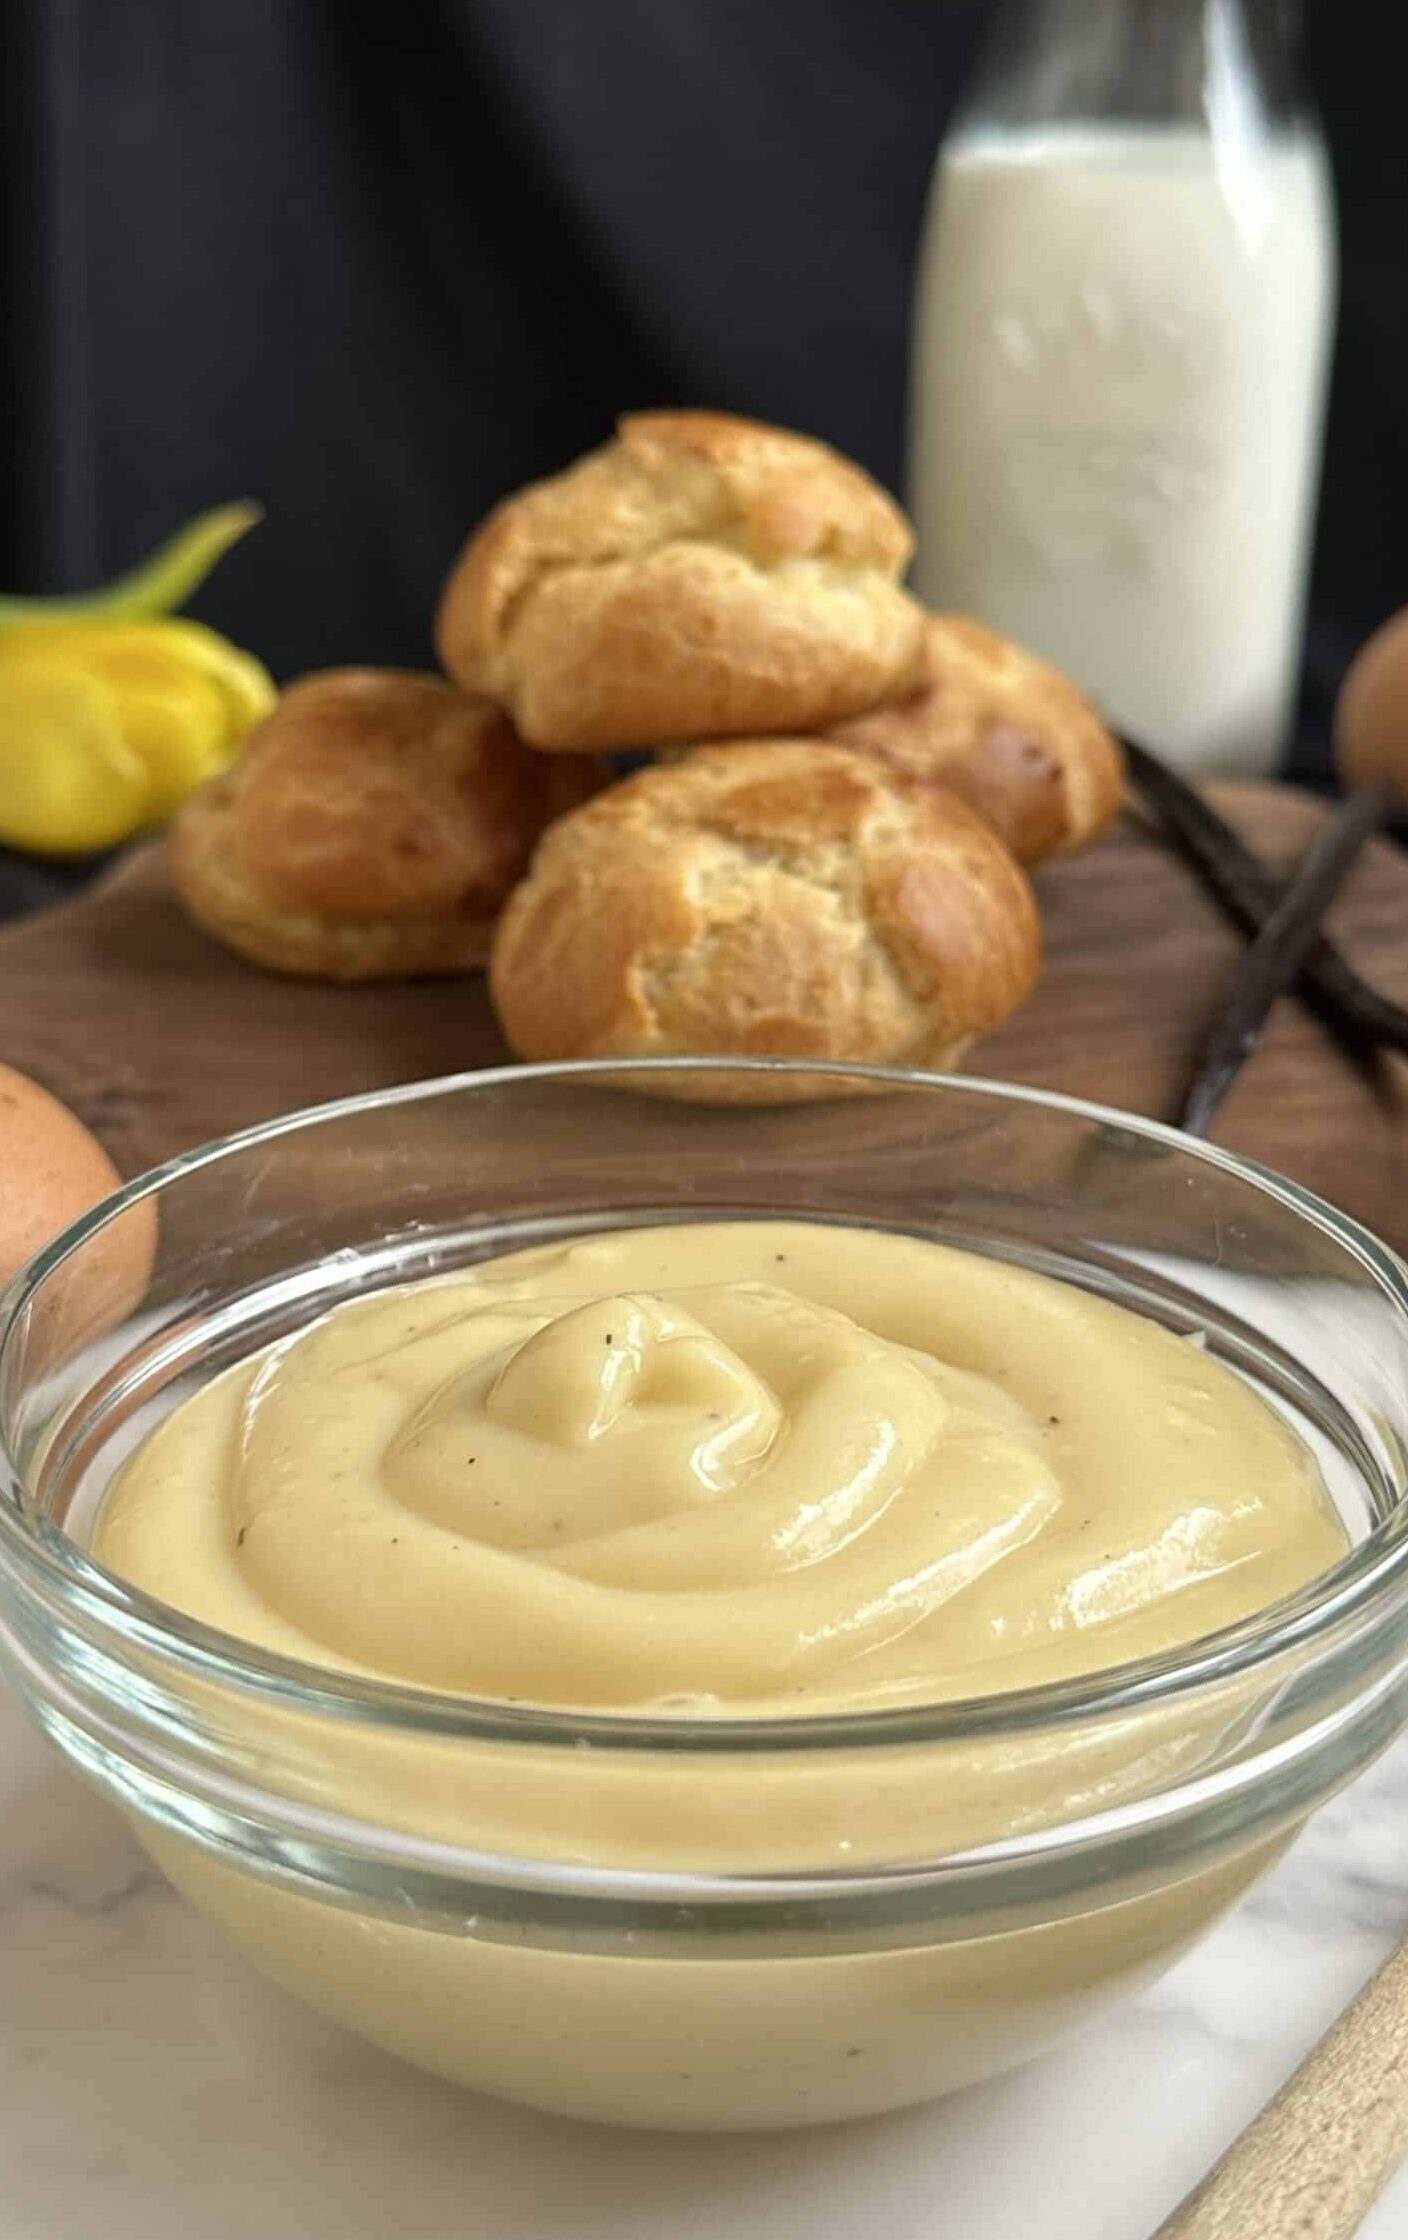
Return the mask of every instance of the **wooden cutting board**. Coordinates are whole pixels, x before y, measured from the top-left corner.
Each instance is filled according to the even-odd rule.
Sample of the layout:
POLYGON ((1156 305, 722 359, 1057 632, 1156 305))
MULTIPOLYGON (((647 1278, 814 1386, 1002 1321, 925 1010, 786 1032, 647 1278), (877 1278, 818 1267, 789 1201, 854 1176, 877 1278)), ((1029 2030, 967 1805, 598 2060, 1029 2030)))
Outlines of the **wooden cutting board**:
MULTIPOLYGON (((42 1080, 89 1121, 125 1172, 135 1172, 190 1144, 309 1102, 504 1059, 482 979, 352 989, 281 980, 242 964, 188 923, 168 889, 160 847, 145 847, 78 900, 0 931, 0 1058, 42 1080)), ((1038 879, 1046 927, 1046 964, 1039 990, 1016 1019, 973 1054, 972 1071, 1075 1094, 1162 1118, 1169 1115, 1241 948, 1180 863, 1132 817, 1090 855, 1050 866, 1038 879)), ((1389 1058, 1360 1073, 1296 1002, 1282 1002, 1219 1119, 1217 1138, 1308 1184, 1408 1250, 1408 1066, 1389 1058)), ((1408 855, 1380 841, 1359 862, 1330 925, 1361 970, 1397 1000, 1408 1002, 1408 855)), ((1290 860, 1323 812, 1309 797, 1278 787, 1224 787, 1220 801, 1268 861, 1290 860)))

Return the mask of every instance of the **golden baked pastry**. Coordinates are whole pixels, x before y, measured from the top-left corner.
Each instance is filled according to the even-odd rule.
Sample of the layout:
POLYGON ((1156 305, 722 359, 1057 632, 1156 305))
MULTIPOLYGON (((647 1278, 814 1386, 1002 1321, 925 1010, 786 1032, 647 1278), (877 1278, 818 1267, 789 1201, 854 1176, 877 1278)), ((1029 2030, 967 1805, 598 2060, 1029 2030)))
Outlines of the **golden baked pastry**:
POLYGON ((905 692, 920 676, 923 613, 897 584, 913 543, 900 508, 859 468, 819 442, 740 418, 679 410, 625 416, 614 440, 568 469, 505 500, 470 539, 445 585, 436 640, 444 666, 462 685, 507 705, 524 737, 539 748, 567 750, 662 745, 739 735, 814 730, 905 692))
POLYGON ((924 684, 908 699, 833 728, 830 736, 923 778, 937 776, 982 816, 1024 864, 1085 846, 1104 830, 1122 804, 1124 777, 1119 745, 1082 694, 1057 669, 975 621, 945 614, 927 618, 924 684))
POLYGON ((238 762, 187 802, 172 828, 171 859, 176 888, 194 916, 229 946, 275 970, 343 981, 460 972, 484 963, 494 920, 546 824, 604 783, 605 766, 587 758, 569 762, 534 755, 500 710, 428 675, 351 668, 312 676, 292 685, 250 737, 238 762))
POLYGON ((1039 960, 1039 927, 1027 878, 988 827, 956 797, 893 772, 877 761, 816 740, 767 740, 712 747, 638 773, 566 817, 547 834, 500 921, 490 961, 490 990, 509 1043, 525 1059, 742 1053, 947 1067, 1018 1004, 1032 986, 1039 960))

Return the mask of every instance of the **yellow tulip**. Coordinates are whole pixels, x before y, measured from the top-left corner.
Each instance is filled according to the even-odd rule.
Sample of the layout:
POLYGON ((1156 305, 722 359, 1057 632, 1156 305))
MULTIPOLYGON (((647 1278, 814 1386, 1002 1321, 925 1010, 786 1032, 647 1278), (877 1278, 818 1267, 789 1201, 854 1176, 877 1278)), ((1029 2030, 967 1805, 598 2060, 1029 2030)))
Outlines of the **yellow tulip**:
POLYGON ((277 689, 261 664, 206 627, 182 618, 127 624, 45 621, 20 624, 0 633, 0 841, 25 850, 73 855, 103 848, 165 820, 196 787, 230 763, 248 731, 274 704, 277 689))
POLYGON ((149 794, 148 772, 139 754, 124 739, 111 692, 99 680, 63 664, 38 660, 0 668, 0 842, 46 854, 80 854, 114 845, 141 827, 149 794))
POLYGON ((130 577, 82 600, 0 600, 0 843, 46 854, 82 854, 107 847, 168 818, 192 790, 231 762, 248 732, 275 704, 277 689, 262 664, 201 623, 160 614, 162 601, 189 592, 200 574, 254 516, 254 509, 235 507, 201 518, 130 577))

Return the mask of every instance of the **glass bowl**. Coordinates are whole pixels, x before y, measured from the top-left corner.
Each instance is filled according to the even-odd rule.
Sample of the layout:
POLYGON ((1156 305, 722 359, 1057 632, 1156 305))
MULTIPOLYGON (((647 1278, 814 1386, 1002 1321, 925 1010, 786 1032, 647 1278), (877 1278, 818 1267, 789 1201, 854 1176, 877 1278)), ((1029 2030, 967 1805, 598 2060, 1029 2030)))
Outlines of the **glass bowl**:
POLYGON ((474 2087, 581 2117, 642 2126, 727 2128, 831 2121, 916 2101, 1025 2060, 1169 1964, 1271 1861, 1312 1811, 1401 1729, 1408 1703, 1404 1458, 1408 1419, 1408 1292, 1399 1260, 1354 1223, 1286 1181, 1159 1126, 1025 1089, 856 1068, 677 1061, 499 1070, 417 1085, 292 1116, 184 1156, 122 1191, 57 1238, 14 1283, 0 1306, 0 1655, 41 1728, 124 1812, 174 1883, 264 1971, 326 2013, 414 2062, 474 2087), (122 1583, 84 1553, 93 1511, 118 1462, 173 1404, 224 1367, 342 1300, 532 1243, 628 1224, 731 1217, 855 1223, 932 1238, 1060 1276, 1199 1339, 1295 1423, 1317 1452, 1353 1544, 1336 1568, 1268 1612, 1181 1650, 1083 1679, 929 1708, 792 1719, 579 1715, 449 1697, 299 1664, 220 1635, 122 1583))

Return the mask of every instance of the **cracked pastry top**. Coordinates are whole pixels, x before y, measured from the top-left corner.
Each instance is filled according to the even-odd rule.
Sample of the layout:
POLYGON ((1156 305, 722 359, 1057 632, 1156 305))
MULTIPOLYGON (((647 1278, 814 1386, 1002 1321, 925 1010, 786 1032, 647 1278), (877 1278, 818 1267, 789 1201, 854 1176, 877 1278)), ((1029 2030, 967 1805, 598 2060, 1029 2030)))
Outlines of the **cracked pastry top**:
POLYGON ((949 1068, 973 1038, 997 1025, 1030 990, 1039 962, 1038 921, 1027 878, 992 831, 958 798, 836 746, 813 740, 761 740, 702 749, 680 761, 650 768, 597 796, 549 830, 501 919, 490 963, 492 995, 510 1044, 525 1059, 752 1053, 949 1068))
POLYGON ((443 665, 462 685, 506 705, 530 745, 567 751, 814 730, 904 695, 923 680, 923 612, 898 584, 913 542, 905 515, 865 472, 817 441, 728 415, 685 411, 627 415, 613 440, 566 471, 506 499, 470 539, 444 587, 436 639, 443 665))

